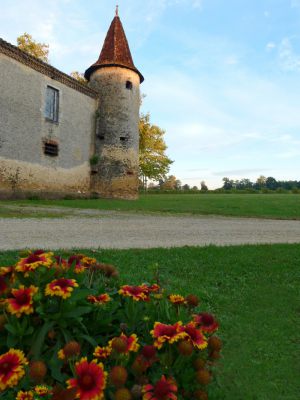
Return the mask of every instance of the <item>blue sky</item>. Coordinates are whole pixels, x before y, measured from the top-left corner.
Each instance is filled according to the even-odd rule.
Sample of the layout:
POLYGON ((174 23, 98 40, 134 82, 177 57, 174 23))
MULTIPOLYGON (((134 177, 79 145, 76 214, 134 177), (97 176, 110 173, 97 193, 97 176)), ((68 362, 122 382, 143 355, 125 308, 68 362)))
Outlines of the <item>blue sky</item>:
POLYGON ((129 43, 135 64, 146 78, 140 89, 147 95, 141 108, 143 112, 150 112, 152 122, 166 130, 167 153, 174 161, 170 172, 184 183, 199 186, 201 180, 205 180, 210 188, 220 187, 224 176, 234 179, 248 178, 254 180, 260 175, 272 176, 278 179, 300 179, 300 0, 118 0, 114 1, 104 0, 0 0, 1 9, 0 22, 2 38, 15 44, 17 36, 27 31, 38 41, 49 43, 50 49, 50 63, 66 73, 76 70, 83 72, 97 59, 110 23, 114 16, 115 4, 119 3, 119 12, 129 43))

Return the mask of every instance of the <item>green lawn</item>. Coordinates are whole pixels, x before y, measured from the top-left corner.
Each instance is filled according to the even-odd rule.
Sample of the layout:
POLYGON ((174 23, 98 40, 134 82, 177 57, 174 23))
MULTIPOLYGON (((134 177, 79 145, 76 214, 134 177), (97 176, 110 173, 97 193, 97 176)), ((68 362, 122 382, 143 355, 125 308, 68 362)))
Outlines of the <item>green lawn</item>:
POLYGON ((137 201, 98 199, 64 200, 32 200, 13 202, 0 202, 0 206, 7 204, 38 205, 56 206, 97 209, 102 210, 114 210, 146 212, 175 213, 187 213, 207 215, 241 216, 250 217, 289 219, 300 219, 300 195, 294 194, 158 194, 156 195, 141 195, 137 201))
MULTIPOLYGON (((128 283, 139 283, 149 280, 149 266, 159 262, 163 280, 172 292, 185 294, 194 293, 200 297, 203 310, 213 312, 218 318, 221 324, 219 334, 224 342, 223 358, 218 369, 217 383, 210 389, 210 400, 295 400, 299 398, 298 384, 299 354, 297 354, 297 334, 299 339, 299 323, 297 327, 297 311, 299 314, 299 281, 300 245, 262 245, 258 246, 244 246, 195 248, 189 247, 169 249, 129 250, 104 250, 84 252, 103 261, 115 264, 119 269, 122 281, 128 283)), ((0 261, 2 265, 12 263, 16 260, 17 252, 1 252, 0 261)))

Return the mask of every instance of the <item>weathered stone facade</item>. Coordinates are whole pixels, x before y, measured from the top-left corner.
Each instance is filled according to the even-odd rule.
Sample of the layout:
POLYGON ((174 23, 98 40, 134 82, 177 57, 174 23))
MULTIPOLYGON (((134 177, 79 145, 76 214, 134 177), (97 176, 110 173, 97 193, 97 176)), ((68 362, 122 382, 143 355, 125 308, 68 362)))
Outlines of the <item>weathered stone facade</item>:
MULTIPOLYGON (((129 66, 119 66, 118 62, 94 68, 89 75, 89 86, 81 84, 69 76, 14 47, 0 39, 0 196, 19 192, 67 194, 84 194, 97 193, 100 197, 123 198, 133 199, 137 197, 138 189, 138 124, 140 97, 139 92, 140 74, 129 66), (48 90, 55 95, 56 116, 49 119, 46 111, 48 90)), ((117 15, 111 24, 121 24, 117 15)), ((113 42, 118 41, 117 33, 113 34, 113 42)))

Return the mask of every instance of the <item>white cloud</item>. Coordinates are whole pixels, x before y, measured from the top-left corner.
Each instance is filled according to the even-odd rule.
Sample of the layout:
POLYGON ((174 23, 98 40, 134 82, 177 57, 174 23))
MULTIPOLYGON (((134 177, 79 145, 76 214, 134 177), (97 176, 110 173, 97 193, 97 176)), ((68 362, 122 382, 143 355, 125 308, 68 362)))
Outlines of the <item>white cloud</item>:
POLYGON ((266 46, 266 50, 268 51, 272 51, 275 47, 276 49, 276 44, 273 42, 268 42, 266 46))
POLYGON ((294 48, 293 41, 297 37, 289 38, 287 37, 283 39, 282 40, 279 46, 279 59, 282 69, 289 71, 300 71, 300 54, 296 52, 294 48))

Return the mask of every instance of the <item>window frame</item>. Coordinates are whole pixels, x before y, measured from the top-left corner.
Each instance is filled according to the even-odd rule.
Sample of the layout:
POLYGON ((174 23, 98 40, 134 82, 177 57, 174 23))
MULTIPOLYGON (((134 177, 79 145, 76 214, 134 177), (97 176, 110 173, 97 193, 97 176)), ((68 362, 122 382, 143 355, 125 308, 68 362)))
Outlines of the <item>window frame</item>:
POLYGON ((58 124, 59 122, 59 109, 60 101, 59 96, 60 98, 60 93, 59 89, 55 88, 51 85, 47 85, 46 87, 45 106, 45 119, 50 122, 58 124), (52 102, 49 106, 48 101, 52 102), (51 94, 51 100, 50 97, 50 92, 51 94))

